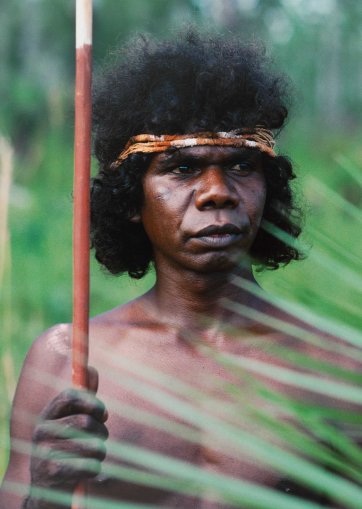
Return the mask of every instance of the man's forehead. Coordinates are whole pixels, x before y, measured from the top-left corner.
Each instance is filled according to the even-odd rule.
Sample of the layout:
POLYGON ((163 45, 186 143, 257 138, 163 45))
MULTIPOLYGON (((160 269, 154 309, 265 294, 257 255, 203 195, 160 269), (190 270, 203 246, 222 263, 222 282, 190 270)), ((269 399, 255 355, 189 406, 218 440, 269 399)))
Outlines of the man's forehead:
POLYGON ((231 147, 216 145, 205 145, 201 146, 187 147, 176 149, 170 149, 164 152, 155 155, 153 162, 164 164, 181 161, 182 160, 197 159, 205 161, 209 160, 212 161, 244 158, 257 157, 261 153, 257 150, 243 147, 231 147))

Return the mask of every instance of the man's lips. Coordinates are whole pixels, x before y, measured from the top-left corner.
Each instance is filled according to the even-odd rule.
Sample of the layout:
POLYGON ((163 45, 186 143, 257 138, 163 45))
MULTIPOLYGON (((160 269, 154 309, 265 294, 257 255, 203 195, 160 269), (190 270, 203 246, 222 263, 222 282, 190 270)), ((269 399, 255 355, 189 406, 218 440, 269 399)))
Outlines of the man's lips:
POLYGON ((234 224, 226 224, 222 225, 210 225, 202 229, 195 233, 192 237, 193 238, 205 245, 216 248, 224 248, 237 242, 241 239, 242 235, 242 230, 234 224))
POLYGON ((237 235, 241 233, 241 229, 233 224, 229 223, 222 225, 211 225, 204 228, 200 230, 193 236, 197 238, 203 237, 214 236, 233 235, 237 235))

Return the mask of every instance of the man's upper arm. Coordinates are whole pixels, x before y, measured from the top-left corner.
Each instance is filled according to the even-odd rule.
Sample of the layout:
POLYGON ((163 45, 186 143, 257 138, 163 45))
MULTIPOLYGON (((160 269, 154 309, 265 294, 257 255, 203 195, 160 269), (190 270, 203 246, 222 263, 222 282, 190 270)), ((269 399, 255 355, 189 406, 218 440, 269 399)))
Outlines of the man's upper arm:
POLYGON ((0 494, 0 509, 19 509, 30 482, 30 456, 33 430, 37 420, 44 407, 62 390, 71 385, 70 350, 70 337, 68 325, 58 325, 48 330, 35 341, 29 351, 23 366, 15 394, 13 403, 10 427, 10 458, 0 494))

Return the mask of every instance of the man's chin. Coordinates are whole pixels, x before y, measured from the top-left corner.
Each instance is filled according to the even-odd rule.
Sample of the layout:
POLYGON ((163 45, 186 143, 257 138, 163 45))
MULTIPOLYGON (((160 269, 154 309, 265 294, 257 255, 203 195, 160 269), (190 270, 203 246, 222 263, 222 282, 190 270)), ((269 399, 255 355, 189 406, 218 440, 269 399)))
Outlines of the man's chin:
POLYGON ((249 258, 245 253, 238 252, 233 255, 222 251, 217 252, 209 253, 208 252, 207 256, 203 256, 202 259, 198 260, 195 264, 195 269, 199 272, 203 273, 222 272, 233 272, 240 264, 244 259, 249 258))

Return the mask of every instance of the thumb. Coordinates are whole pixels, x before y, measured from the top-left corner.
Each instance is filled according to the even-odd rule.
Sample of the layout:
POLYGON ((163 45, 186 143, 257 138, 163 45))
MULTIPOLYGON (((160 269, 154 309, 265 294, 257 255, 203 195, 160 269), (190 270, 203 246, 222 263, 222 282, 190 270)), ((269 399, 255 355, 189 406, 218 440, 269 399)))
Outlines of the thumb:
POLYGON ((96 393, 98 389, 98 379, 99 381, 98 371, 92 366, 88 366, 87 371, 88 369, 88 390, 96 394, 96 393))

